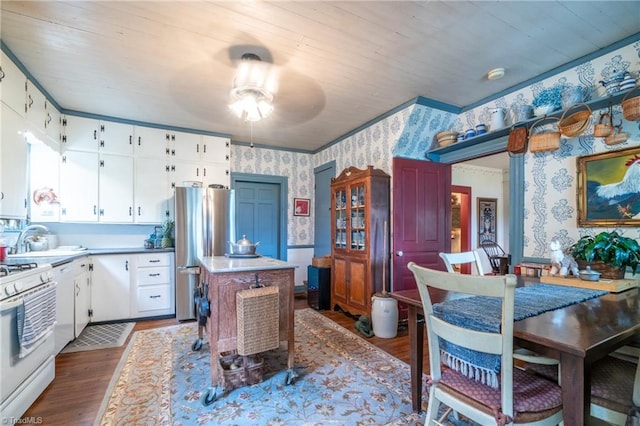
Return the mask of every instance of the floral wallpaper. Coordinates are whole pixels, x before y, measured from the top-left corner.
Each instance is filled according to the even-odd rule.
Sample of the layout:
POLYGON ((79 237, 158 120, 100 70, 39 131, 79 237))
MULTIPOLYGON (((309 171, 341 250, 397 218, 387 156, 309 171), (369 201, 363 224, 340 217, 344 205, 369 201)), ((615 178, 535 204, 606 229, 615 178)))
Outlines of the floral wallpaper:
POLYGON ((288 177, 288 229, 287 233, 288 237, 287 244, 290 246, 313 245, 313 202, 310 203, 311 211, 309 216, 293 216, 293 198, 306 198, 313 199, 313 174, 312 155, 310 154, 286 151, 236 145, 232 144, 231 161, 231 168, 232 172, 288 177))
MULTIPOLYGON (((640 123, 624 121, 620 104, 612 106, 614 124, 622 124, 622 131, 630 135, 626 142, 611 146, 605 144, 603 138, 593 137, 593 127, 607 110, 593 111, 590 125, 582 135, 574 138, 561 137, 560 148, 556 151, 541 153, 527 153, 525 157, 524 257, 547 258, 549 254, 549 243, 555 239, 559 240, 564 248, 568 247, 584 234, 591 234, 611 229, 601 228, 577 228, 577 178, 576 159, 580 156, 621 149, 640 145, 640 123)), ((531 85, 527 88, 511 93, 463 114, 470 125, 487 120, 487 112, 493 107, 502 107, 509 111, 507 125, 513 124, 518 105, 530 104, 533 98, 544 89, 557 85, 579 85, 587 88, 585 101, 606 96, 605 87, 600 82, 619 72, 630 72, 635 78, 639 78, 640 42, 636 42, 531 85)), ((625 227, 617 229, 620 233, 636 239, 640 238, 640 228, 625 227)))
MULTIPOLYGON (((237 172, 289 176, 289 212, 293 197, 311 198, 313 207, 313 168, 335 159, 337 173, 351 165, 362 169, 369 164, 391 174, 392 157, 426 159, 426 152, 433 147, 435 133, 444 130, 453 129, 463 131, 478 124, 491 122, 491 110, 502 107, 505 112, 505 125, 510 126, 517 120, 520 106, 532 104, 533 99, 546 88, 559 84, 568 86, 579 85, 587 88, 585 100, 606 96, 605 87, 599 82, 607 79, 617 72, 629 71, 634 77, 639 78, 640 42, 635 42, 519 90, 510 93, 458 115, 422 105, 414 104, 396 112, 315 154, 297 153, 232 145, 232 171, 237 172)), ((553 239, 559 239, 564 247, 569 246, 583 234, 596 232, 602 229, 577 229, 576 184, 576 157, 606 151, 640 145, 640 125, 636 122, 627 122, 622 117, 620 105, 613 106, 614 124, 622 122, 623 130, 631 136, 623 144, 608 146, 599 138, 593 137, 593 125, 603 111, 593 111, 590 127, 578 138, 562 138, 560 149, 554 152, 525 154, 525 214, 524 257, 548 257, 548 244, 553 239)), ((288 244, 292 246, 301 245, 313 245, 313 208, 310 217, 296 217, 289 215, 288 244)), ((640 239, 640 228, 626 228, 619 230, 628 236, 640 239)))

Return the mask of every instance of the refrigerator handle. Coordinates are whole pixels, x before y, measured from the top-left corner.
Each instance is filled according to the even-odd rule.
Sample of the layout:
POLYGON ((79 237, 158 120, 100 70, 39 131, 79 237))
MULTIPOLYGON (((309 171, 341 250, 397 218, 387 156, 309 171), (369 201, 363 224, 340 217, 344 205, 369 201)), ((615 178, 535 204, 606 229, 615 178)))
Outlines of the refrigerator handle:
POLYGON ((181 266, 176 268, 179 274, 190 275, 199 275, 200 273, 200 267, 198 266, 181 266))

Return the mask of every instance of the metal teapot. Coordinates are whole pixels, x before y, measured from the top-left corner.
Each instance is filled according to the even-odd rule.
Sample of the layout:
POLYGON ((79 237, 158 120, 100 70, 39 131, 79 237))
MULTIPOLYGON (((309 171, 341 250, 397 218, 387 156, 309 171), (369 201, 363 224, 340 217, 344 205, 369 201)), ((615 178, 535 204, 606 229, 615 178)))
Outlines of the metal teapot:
POLYGON ((255 244, 246 238, 246 235, 243 235, 242 239, 239 240, 235 243, 229 242, 230 250, 230 254, 235 255, 255 255, 256 249, 260 242, 255 243, 255 244))

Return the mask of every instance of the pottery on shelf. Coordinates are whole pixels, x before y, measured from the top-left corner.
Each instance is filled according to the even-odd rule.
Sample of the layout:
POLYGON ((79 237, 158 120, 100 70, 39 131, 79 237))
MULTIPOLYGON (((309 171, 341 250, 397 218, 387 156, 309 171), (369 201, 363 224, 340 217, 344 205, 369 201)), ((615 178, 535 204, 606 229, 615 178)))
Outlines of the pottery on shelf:
POLYGON ((534 109, 534 115, 537 117, 543 116, 548 114, 554 111, 556 107, 552 104, 546 104, 548 105, 544 105, 536 106, 534 109))
POLYGON ((520 105, 515 108, 515 118, 514 122, 520 122, 525 121, 533 117, 533 107, 530 105, 520 105))
POLYGON ((562 99, 561 103, 563 109, 566 109, 577 103, 583 102, 585 93, 583 86, 566 86, 562 93, 562 99))

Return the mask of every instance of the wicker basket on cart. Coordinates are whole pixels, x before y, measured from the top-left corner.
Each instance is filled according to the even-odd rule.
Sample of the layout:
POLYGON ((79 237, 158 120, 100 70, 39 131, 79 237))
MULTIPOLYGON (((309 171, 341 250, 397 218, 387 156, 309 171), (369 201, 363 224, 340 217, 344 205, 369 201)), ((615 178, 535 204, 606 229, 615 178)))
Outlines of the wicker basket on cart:
POLYGON ((627 99, 631 93, 637 91, 640 86, 640 83, 637 83, 635 87, 629 92, 625 95, 621 103, 624 118, 629 121, 640 121, 640 95, 635 96, 627 99))
POLYGON ((239 355, 250 355, 279 348, 279 286, 267 286, 240 291, 236 293, 237 329, 237 347, 239 355))
POLYGON ((587 128, 590 122, 592 112, 588 105, 584 103, 576 103, 564 111, 558 124, 558 128, 562 134, 567 137, 576 137, 583 133, 587 128), (585 109, 574 112, 568 116, 566 116, 567 113, 577 107, 584 107, 585 109))
POLYGON ((223 380, 223 388, 228 391, 247 385, 252 385, 262 382, 264 373, 264 362, 262 357, 258 355, 244 356, 239 355, 236 351, 231 351, 220 354, 218 367, 219 375, 223 380))
POLYGON ((559 121, 559 118, 553 117, 543 117, 532 124, 529 130, 529 152, 540 152, 553 151, 558 149, 560 145, 560 141, 561 133, 558 131, 552 131, 542 132, 540 127, 536 127, 541 123, 548 120, 555 121, 559 121))

